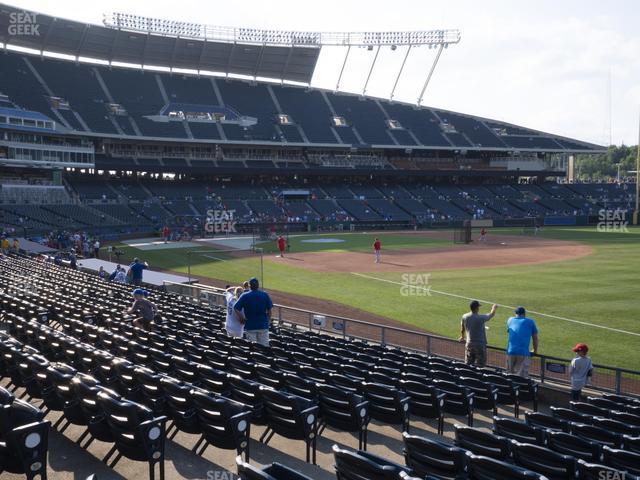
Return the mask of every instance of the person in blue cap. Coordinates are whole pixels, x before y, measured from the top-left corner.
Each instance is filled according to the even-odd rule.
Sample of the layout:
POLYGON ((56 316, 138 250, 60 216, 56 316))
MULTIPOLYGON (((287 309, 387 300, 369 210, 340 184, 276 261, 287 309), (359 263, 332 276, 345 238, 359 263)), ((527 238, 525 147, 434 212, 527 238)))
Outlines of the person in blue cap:
POLYGON ((515 315, 507 320, 508 345, 507 348, 507 369, 508 373, 515 374, 524 377, 529 377, 529 373, 530 357, 537 354, 538 346, 538 330, 535 323, 532 319, 526 317, 526 309, 520 306, 515 309, 515 315), (530 350, 530 343, 534 347, 530 350))
POLYGON ((249 280, 249 291, 242 294, 233 307, 241 323, 244 324, 245 336, 249 341, 255 342, 265 346, 269 346, 269 328, 273 304, 269 296, 266 292, 259 290, 259 283, 258 279, 254 277, 249 280))
POLYGON ((149 331, 151 331, 153 322, 158 312, 156 305, 147 299, 148 292, 141 288, 136 288, 132 293, 134 300, 133 305, 125 312, 129 314, 135 314, 136 316, 132 323, 136 327, 149 331))

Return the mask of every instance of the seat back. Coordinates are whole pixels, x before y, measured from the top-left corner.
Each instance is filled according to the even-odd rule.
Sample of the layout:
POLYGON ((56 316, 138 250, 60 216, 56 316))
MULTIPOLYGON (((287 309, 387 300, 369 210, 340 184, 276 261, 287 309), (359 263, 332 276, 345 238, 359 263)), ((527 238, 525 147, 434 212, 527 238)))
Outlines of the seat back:
POLYGON ((519 443, 513 440, 512 446, 514 461, 520 466, 548 476, 550 478, 574 478, 576 473, 576 459, 571 456, 561 454, 547 448, 536 445, 519 443))
POLYGON ((640 454, 624 450, 610 448, 606 446, 603 449, 603 462, 607 465, 620 470, 624 470, 634 475, 640 475, 640 454))
POLYGON ((556 452, 567 455, 590 462, 601 462, 602 449, 601 445, 597 442, 563 432, 551 431, 547 434, 548 442, 548 448, 556 452))
POLYGON ((331 385, 319 385, 318 389, 320 412, 321 416, 326 423, 342 430, 351 431, 359 431, 369 423, 369 402, 364 400, 362 396, 352 392, 346 391, 331 385))
POLYGON ((538 412, 527 411, 525 414, 525 422, 529 425, 536 427, 543 428, 548 430, 569 432, 570 424, 568 421, 549 415, 538 412))
POLYGON ((573 423, 571 425, 571 433, 589 440, 595 441, 607 446, 615 448, 621 448, 623 444, 623 435, 597 426, 573 423))
POLYGON ((316 406, 314 402, 304 398, 274 390, 263 386, 260 391, 264 404, 268 425, 277 433, 287 438, 306 440, 310 435, 315 434, 315 428, 317 420, 317 411, 312 408, 316 406))
POLYGON ((412 414, 427 418, 439 418, 442 414, 446 398, 446 394, 440 391, 434 386, 411 380, 401 380, 397 386, 409 396, 411 409, 412 414))
POLYGON ((471 478, 475 480, 547 480, 546 477, 538 473, 504 462, 487 457, 471 455, 469 463, 469 470, 471 478))
POLYGON ((571 410, 590 416, 605 417, 609 416, 609 409, 599 407, 590 403, 581 402, 577 401, 571 401, 570 404, 571 410))
MULTIPOLYGON (((594 417, 593 420, 593 425, 601 428, 618 434, 636 436, 640 435, 640 426, 636 426, 616 420, 608 418, 594 417)), ((631 417, 635 417, 634 415, 630 415, 631 417)))
POLYGON ((547 442, 545 430, 534 426, 529 425, 523 422, 509 418, 499 417, 493 417, 494 425, 494 432, 499 435, 524 443, 538 444, 544 446, 547 442))
POLYGON ((552 416, 568 422, 584 423, 586 424, 591 422, 591 417, 588 415, 577 411, 564 408, 551 406, 550 409, 552 413, 552 416))
POLYGON ((282 376, 285 390, 292 394, 306 399, 316 401, 318 397, 316 383, 313 381, 302 377, 297 374, 283 373, 282 376))
POLYGON ((507 438, 475 428, 457 424, 454 425, 455 433, 455 445, 468 450, 477 455, 487 456, 501 460, 507 460, 511 457, 510 443, 507 438))
POLYGON ((390 462, 380 463, 375 461, 369 456, 362 455, 363 452, 355 452, 342 449, 335 444, 332 449, 334 454, 336 475, 338 480, 393 480, 398 478, 403 468, 390 462))
POLYGON ((639 480, 640 477, 630 474, 623 470, 619 470, 605 465, 585 462, 584 460, 577 460, 578 480, 594 480, 611 479, 634 480, 639 480))
POLYGON ((449 478, 465 474, 468 468, 468 457, 469 453, 467 450, 441 442, 410 434, 403 432, 405 462, 407 466, 413 470, 415 474, 421 477, 428 475, 440 475, 449 478))
POLYGON ((363 382, 364 397, 369 403, 371 417, 384 422, 392 424, 400 424, 404 429, 408 428, 410 413, 409 397, 403 392, 391 386, 375 383, 363 382))
POLYGON ((191 393, 201 428, 206 437, 208 442, 220 448, 243 450, 248 446, 249 439, 248 434, 250 427, 250 421, 251 409, 237 402, 218 396, 214 396, 205 390, 194 389, 191 393))

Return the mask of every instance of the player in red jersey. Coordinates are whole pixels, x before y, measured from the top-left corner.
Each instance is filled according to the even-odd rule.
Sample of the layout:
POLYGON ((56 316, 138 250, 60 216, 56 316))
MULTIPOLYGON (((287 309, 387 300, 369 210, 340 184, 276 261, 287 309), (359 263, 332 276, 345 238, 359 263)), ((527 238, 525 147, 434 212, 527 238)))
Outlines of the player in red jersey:
POLYGON ((280 253, 280 257, 284 257, 284 254, 286 246, 286 242, 285 238, 281 235, 277 237, 277 246, 280 253))
POLYGON ((373 247, 375 255, 375 263, 381 263, 381 244, 380 239, 376 237, 373 244, 373 247))

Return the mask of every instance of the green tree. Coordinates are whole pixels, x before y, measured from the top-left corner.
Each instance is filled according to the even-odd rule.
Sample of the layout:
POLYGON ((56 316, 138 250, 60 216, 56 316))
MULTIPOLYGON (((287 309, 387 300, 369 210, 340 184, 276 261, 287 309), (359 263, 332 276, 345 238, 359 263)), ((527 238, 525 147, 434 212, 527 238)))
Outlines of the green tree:
POLYGON ((580 180, 600 180, 605 181, 616 178, 618 171, 617 165, 620 164, 620 178, 636 176, 627 172, 635 170, 636 162, 637 146, 610 146, 606 153, 594 155, 578 155, 576 159, 576 166, 577 178, 580 180))

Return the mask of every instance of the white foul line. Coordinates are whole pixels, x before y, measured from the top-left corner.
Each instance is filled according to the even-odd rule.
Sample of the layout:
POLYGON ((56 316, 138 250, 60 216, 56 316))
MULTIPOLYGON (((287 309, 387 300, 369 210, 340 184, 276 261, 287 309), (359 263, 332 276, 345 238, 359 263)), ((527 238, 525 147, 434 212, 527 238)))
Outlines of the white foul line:
MULTIPOLYGON (((630 335, 640 336, 640 333, 637 333, 624 330, 586 322, 576 320, 535 311, 529 311, 527 312, 537 315, 582 325, 630 335)), ((476 298, 472 298, 461 295, 435 290, 429 286, 426 287, 418 285, 410 285, 411 288, 417 290, 422 289, 426 291, 457 298, 468 300, 476 300, 488 304, 496 303, 489 301, 476 298)), ((378 281, 403 286, 407 286, 407 284, 400 282, 372 276, 356 272, 351 272, 352 275, 378 281)), ((497 304, 498 306, 513 309, 516 307, 502 304, 497 304)))
POLYGON ((228 260, 221 258, 213 256, 214 255, 203 254, 204 257, 208 258, 225 262, 228 260))

